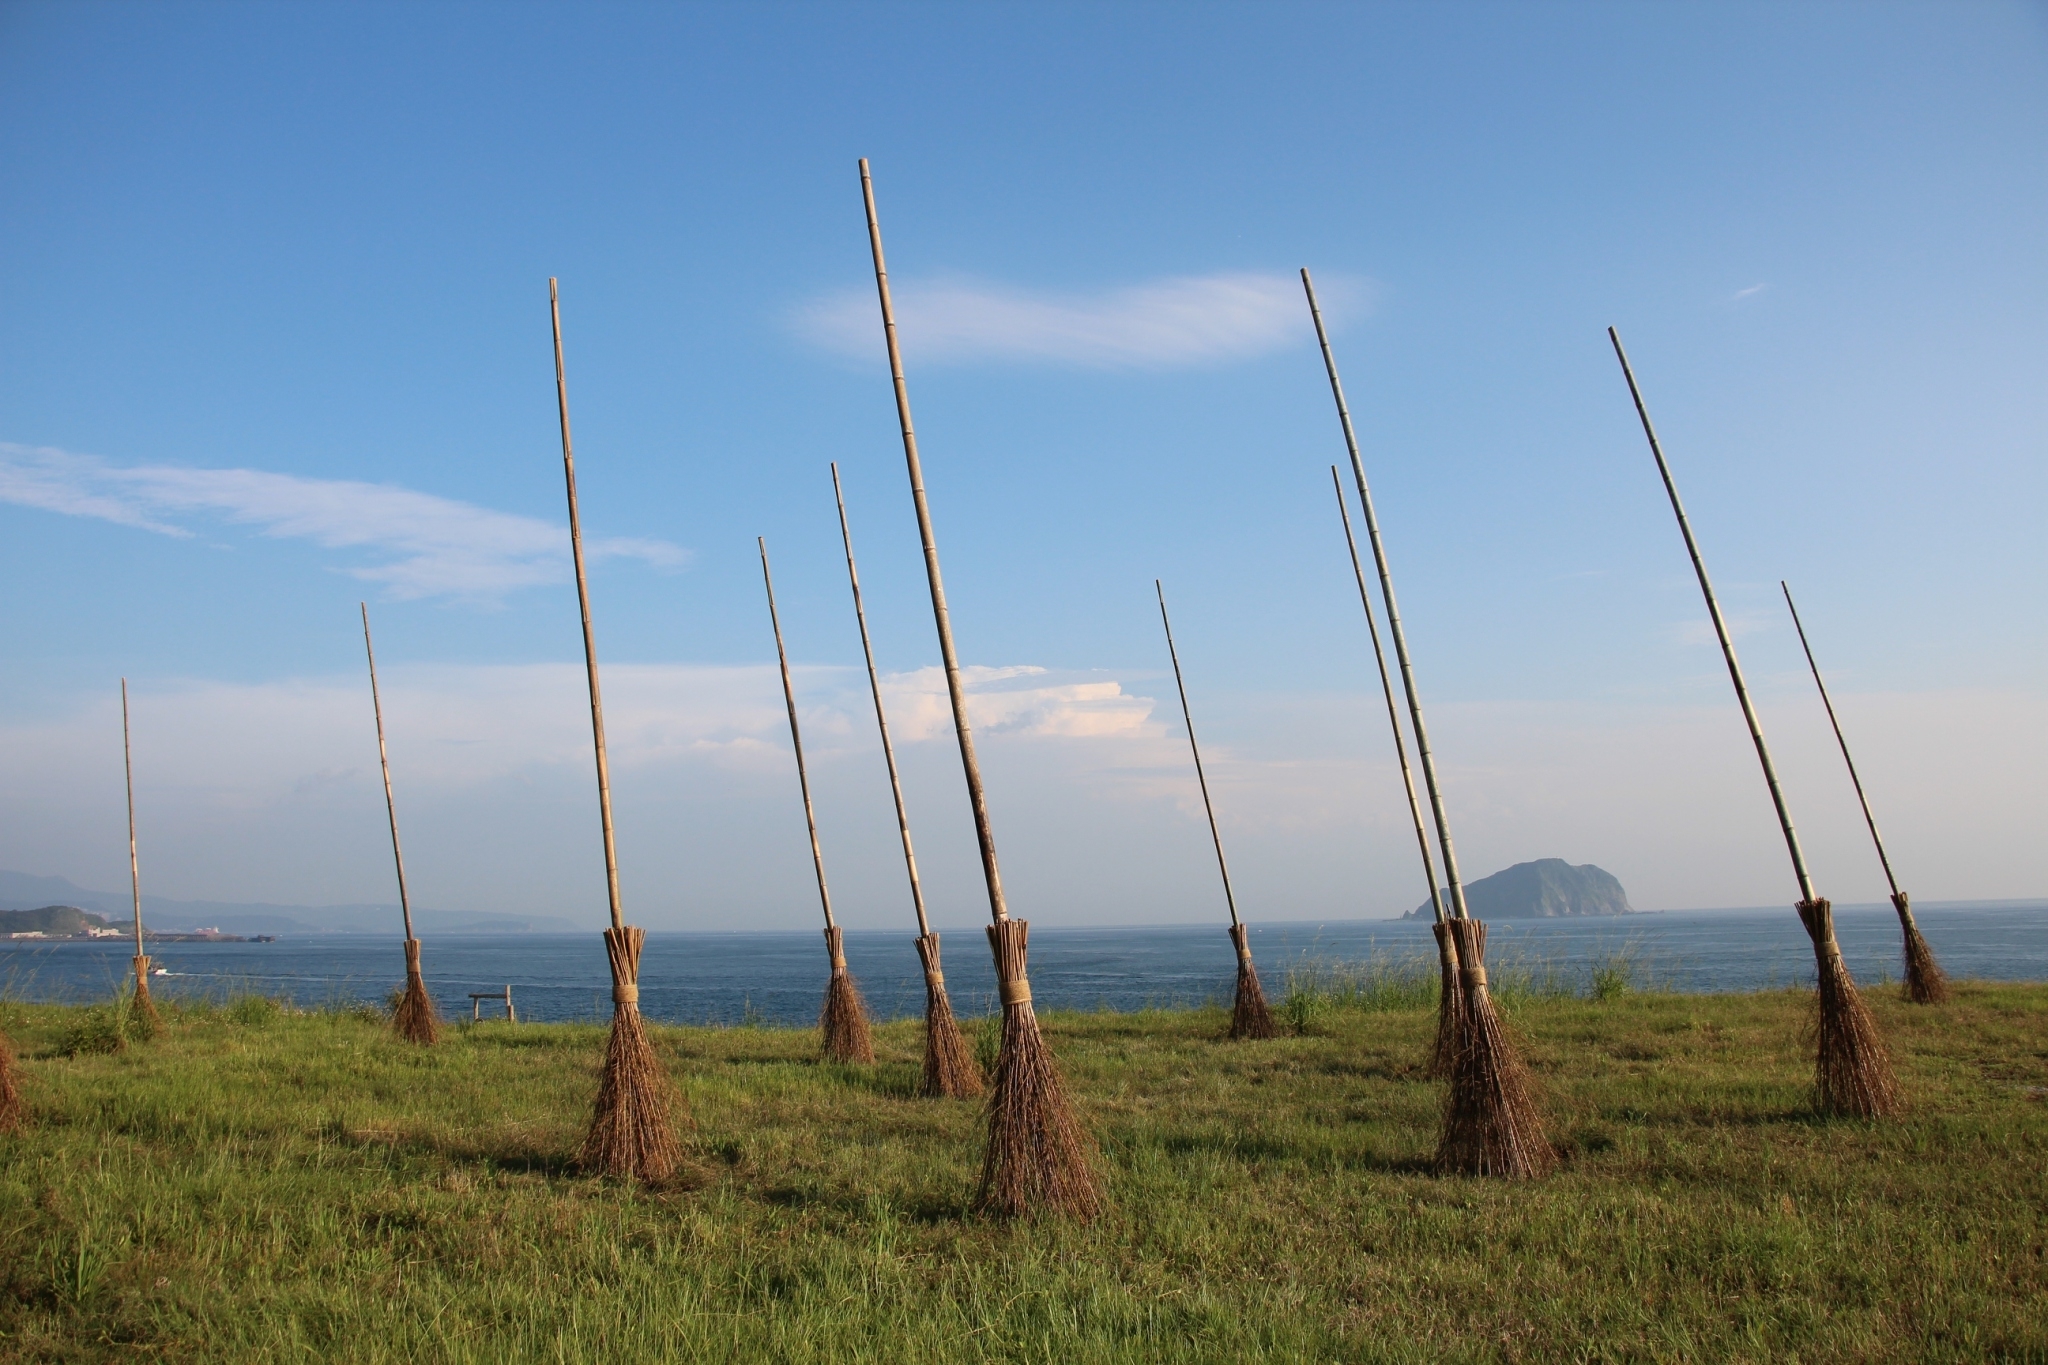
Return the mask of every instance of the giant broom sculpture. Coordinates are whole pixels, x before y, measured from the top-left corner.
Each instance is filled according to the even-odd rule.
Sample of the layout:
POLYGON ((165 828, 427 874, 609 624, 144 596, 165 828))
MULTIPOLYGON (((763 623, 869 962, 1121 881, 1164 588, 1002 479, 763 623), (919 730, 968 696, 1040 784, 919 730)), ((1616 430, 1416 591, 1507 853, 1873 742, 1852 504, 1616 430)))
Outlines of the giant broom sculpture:
POLYGON ((1346 401, 1308 270, 1301 273, 1362 505, 1369 543, 1372 548, 1444 865, 1444 876, 1452 914, 1444 926, 1453 942, 1464 1009, 1463 1036, 1455 1051, 1437 1157, 1441 1169, 1464 1173, 1530 1179, 1552 1167, 1556 1156, 1545 1138, 1527 1071, 1491 1000, 1484 967, 1485 926, 1470 917, 1385 552, 1346 401))
POLYGON ((1278 1032, 1263 994, 1248 942, 1248 930, 1238 916, 1218 827, 1204 771, 1160 581, 1155 578, 1155 587, 1196 773, 1204 803, 1231 923, 1227 931, 1236 953, 1237 969, 1232 1018, 1227 1035, 1233 1039, 1270 1039, 1278 1032))
POLYGON ((128 691, 125 678, 121 680, 125 774, 131 866, 131 881, 135 951, 132 964, 135 975, 135 987, 132 1008, 143 1036, 153 1036, 159 1026, 159 1017, 150 996, 148 981, 151 964, 144 947, 144 934, 139 887, 139 869, 132 771, 132 749, 130 737, 128 691))
POLYGON ((1465 1021, 1464 999, 1459 980, 1457 958, 1437 880, 1427 832, 1407 754, 1389 674, 1353 532, 1338 467, 1332 465, 1330 471, 1351 562, 1379 672, 1400 771, 1417 839, 1434 919, 1432 927, 1440 958, 1440 987, 1438 1021, 1429 1067, 1430 1075, 1449 1077, 1463 1037, 1465 1021))
POLYGON ((964 689, 951 629, 907 393, 868 162, 862 157, 859 166, 889 364, 939 642, 993 921, 989 930, 1003 1015, 1001 1042, 988 1108, 988 1133, 977 1203, 986 1211, 1009 1216, 1056 1212, 1087 1220, 1100 1210, 1100 1197, 1089 1165, 1087 1140, 1073 1112, 1057 1064, 1035 1018, 1026 968, 1027 922, 1010 918, 1004 899, 986 801, 972 740, 964 689))
POLYGON ((550 277, 549 286, 559 412, 574 571, 579 603, 594 743, 611 927, 604 932, 615 1011, 591 1123, 578 1158, 587 1171, 657 1182, 673 1173, 681 1151, 671 1126, 671 1112, 678 1098, 648 1039, 638 1006, 637 975, 645 931, 623 923, 599 679, 582 547, 556 280, 550 277))
POLYGON ((389 768, 367 604, 360 602, 384 790, 386 800, 405 937, 403 946, 406 968, 406 982, 393 1013, 393 1029, 406 1041, 432 1046, 438 1041, 439 1029, 437 1011, 424 983, 421 968, 421 949, 413 930, 389 768))
POLYGON ((853 601, 899 828, 913 905, 920 933, 914 942, 923 968, 927 991, 925 1050, 918 1094, 927 1098, 980 1096, 985 1087, 979 1066, 961 1034, 944 984, 939 935, 930 929, 910 833, 900 775, 897 768, 868 630, 840 479, 835 461, 831 470, 853 601))
POLYGON ((875 1060, 866 1008, 846 964, 841 931, 833 916, 805 763, 793 686, 776 608, 765 538, 757 539, 795 756, 814 867, 825 922, 824 933, 831 970, 820 1017, 823 1054, 830 1061, 871 1065, 875 1060))
POLYGON ((1754 708, 1752 704, 1729 635, 1673 479, 1617 331, 1611 326, 1607 329, 1690 557, 1741 709, 1760 763, 1793 866, 1801 897, 1796 909, 1814 947, 1817 970, 1817 1020, 1816 1101, 1821 1112, 1866 1118, 1894 1115, 1903 1103, 1882 1038, 1843 961, 1834 930, 1830 902, 1816 893, 1754 708))
POLYGON ((1859 801, 1860 806, 1890 888, 1890 899, 1900 919, 1903 938, 1906 998, 1913 1003, 1928 1004, 1945 1002, 1951 993, 1946 976, 1917 927, 1907 894, 1899 888, 1841 727, 1787 585, 1781 580, 1782 590, 1859 801))

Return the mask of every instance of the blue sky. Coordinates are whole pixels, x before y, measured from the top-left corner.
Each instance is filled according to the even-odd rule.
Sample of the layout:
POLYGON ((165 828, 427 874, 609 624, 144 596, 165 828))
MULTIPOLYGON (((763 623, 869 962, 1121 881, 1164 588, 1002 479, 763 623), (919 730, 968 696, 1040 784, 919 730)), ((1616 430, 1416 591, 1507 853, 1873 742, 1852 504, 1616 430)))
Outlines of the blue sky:
POLYGON ((596 915, 603 905, 586 737, 580 750, 545 284, 559 275, 601 659, 614 670, 621 854, 630 915, 654 927, 806 923, 816 911, 752 541, 767 536, 819 771, 821 836, 849 922, 887 926, 908 915, 839 553, 826 461, 842 465, 881 664, 904 711, 913 818, 944 924, 982 914, 957 770, 925 670, 937 663, 874 310, 854 160, 872 158, 960 647, 982 678, 991 798, 1018 913, 1048 922, 1199 920, 1221 911, 1150 592, 1165 579, 1244 905, 1266 919, 1391 915, 1422 897, 1327 481, 1343 452, 1292 271, 1310 265, 1328 298, 1469 876, 1540 855, 1610 867, 1644 908, 1785 901, 1791 883, 1684 557, 1602 329, 1621 328, 1724 597, 1824 888, 1843 901, 1883 890, 1775 589, 1792 581, 1909 886, 1922 899, 2044 893, 2044 453, 2048 453, 2048 18, 2033 6, 122 6, 0 5, 0 560, 16 589, 0 599, 0 866, 114 887, 124 879, 116 680, 135 687, 144 869, 161 895, 312 902, 391 898, 354 605, 371 600, 416 893, 427 905, 596 915))

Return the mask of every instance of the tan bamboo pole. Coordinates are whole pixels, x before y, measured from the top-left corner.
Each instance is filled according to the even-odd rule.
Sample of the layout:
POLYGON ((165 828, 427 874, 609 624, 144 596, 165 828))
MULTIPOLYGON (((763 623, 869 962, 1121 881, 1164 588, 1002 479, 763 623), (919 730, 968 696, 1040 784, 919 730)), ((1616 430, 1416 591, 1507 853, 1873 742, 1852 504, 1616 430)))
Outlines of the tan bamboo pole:
POLYGON ((578 596, 592 726, 611 927, 605 933, 615 1012, 591 1125, 580 1153, 583 1166, 597 1173, 633 1176, 657 1182, 672 1174, 681 1151, 671 1129, 670 1111, 678 1100, 649 1042, 638 1006, 637 970, 644 945, 644 931, 623 922, 600 685, 582 543, 564 359, 557 279, 550 277, 549 290, 559 417, 575 582, 578 596))
POLYGON ((930 927, 907 816, 907 809, 888 725, 864 607, 842 488, 836 462, 830 465, 854 608, 897 820, 919 934, 914 942, 923 968, 927 990, 926 1047, 919 1094, 929 1097, 969 1097, 981 1094, 985 1086, 979 1066, 960 1033, 945 986, 939 937, 930 927))
POLYGON ((1436 876, 1429 839, 1409 762, 1390 676, 1374 616, 1370 594, 1360 560, 1338 466, 1329 467, 1350 559, 1371 639, 1404 788, 1423 866, 1434 921, 1430 927, 1439 950, 1440 970, 1439 1011, 1430 1064, 1432 1075, 1449 1076, 1464 1036, 1466 1019, 1455 937, 1451 933, 1436 876))
POLYGON ((824 934, 832 971, 820 1020, 823 1050, 829 1060, 867 1064, 874 1060, 870 1030, 864 1005, 854 987, 844 956, 842 933, 833 916, 805 760, 791 674, 779 622, 765 537, 757 537, 769 611, 776 647, 811 850, 825 926, 824 934))
POLYGON ((1005 902, 981 776, 974 750, 962 677, 953 638, 909 402, 869 166, 862 157, 859 168, 887 354, 942 659, 993 920, 989 933, 1004 1016, 1002 1040, 991 1099, 988 1143, 984 1157, 980 1201, 983 1207, 1009 1216, 1049 1210, 1087 1219, 1099 1210, 1100 1201, 1088 1163, 1085 1139, 1066 1099, 1064 1084, 1033 1012, 1026 968, 1028 923, 1010 918, 1005 902))
MULTIPOLYGON (((1452 944, 1463 1008, 1449 1070, 1450 1086, 1438 1148, 1438 1165, 1449 1171, 1527 1179, 1549 1170, 1555 1162, 1519 1051, 1500 1020, 1488 990, 1484 961, 1485 925, 1470 916, 1386 555, 1349 410, 1308 269, 1301 277, 1360 499, 1409 710, 1410 721, 1437 832, 1450 904, 1443 928, 1452 944)), ((1447 1024, 1440 1013, 1439 1037, 1447 1024)))
POLYGON ((438 1042, 438 1014, 425 986, 421 966, 421 947, 415 935, 409 909, 409 894, 402 856, 374 656, 374 652, 366 601, 360 603, 381 770, 405 935, 403 947, 408 979, 392 1018, 395 1030, 407 1040, 428 1045, 438 1042))
POLYGON ((1161 581, 1155 578, 1155 588, 1193 760, 1209 826, 1231 922, 1227 932, 1236 953, 1237 967, 1232 1019, 1227 1035, 1234 1039, 1264 1039, 1276 1036, 1278 1032, 1263 993, 1250 950, 1247 927, 1240 921, 1214 810, 1200 753, 1161 581))
POLYGON ((1950 995, 1946 978, 1917 927, 1907 895, 1898 884, 1844 734, 1786 582, 1780 580, 1782 589, 1813 677, 1836 738, 1890 890, 1890 899, 1900 919, 1904 945, 1906 994, 1914 1003, 1939 1003, 1950 995))
POLYGON ((150 995, 148 979, 151 964, 145 950, 143 921, 139 885, 139 864, 137 844, 128 691, 125 676, 121 680, 125 780, 128 821, 134 939, 135 951, 132 962, 136 980, 133 1006, 144 1032, 153 1032, 158 1021, 150 995))
POLYGON ((1359 557, 1338 468, 1334 464, 1330 469, 1348 550, 1374 651, 1399 766, 1424 869, 1430 904, 1437 924, 1443 924, 1446 916, 1437 880, 1428 834, 1409 762, 1387 664, 1374 617, 1370 594, 1359 557))
POLYGON ((1775 809, 1800 892, 1796 909, 1815 949, 1820 1004, 1815 1089, 1822 1110, 1872 1118, 1897 1113, 1902 1101, 1882 1040, 1843 960, 1833 926, 1830 902, 1815 891, 1779 780, 1697 543, 1639 387, 1615 327, 1608 334, 1684 541, 1775 809))
POLYGON ((864 612, 864 606, 850 534, 850 530, 837 464, 830 465, 857 623, 899 829, 907 875, 920 937, 930 936, 931 932, 912 841, 900 776, 887 723, 878 674, 864 612))

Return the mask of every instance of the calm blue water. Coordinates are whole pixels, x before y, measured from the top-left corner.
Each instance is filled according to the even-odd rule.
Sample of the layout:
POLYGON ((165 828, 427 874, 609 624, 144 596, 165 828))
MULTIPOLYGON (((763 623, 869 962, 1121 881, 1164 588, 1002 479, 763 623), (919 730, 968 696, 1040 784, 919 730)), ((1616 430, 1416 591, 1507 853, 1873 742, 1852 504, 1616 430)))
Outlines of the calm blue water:
MULTIPOLYGON (((1569 984, 1589 979, 1593 964, 1627 952, 1645 983, 1682 991, 1736 991, 1811 983, 1813 955, 1792 909, 1667 912, 1601 920, 1498 921, 1489 925, 1489 966, 1519 963, 1550 969, 1569 984)), ((811 1022, 827 975, 823 939, 817 932, 657 933, 648 936, 641 972, 641 1009, 671 1023, 811 1022)), ((1041 1008, 1132 1009, 1222 1001, 1230 989, 1235 961, 1221 925, 1093 929, 1034 928, 1029 946, 1033 992, 1041 1008)), ((151 982, 158 996, 260 993, 311 1005, 381 999, 404 975, 399 942, 338 935, 299 937, 275 943, 152 944, 154 961, 170 973, 151 982)), ((522 1018, 542 1020, 609 1019, 609 982, 600 935, 448 936, 423 940, 424 975, 444 1013, 467 1013, 467 992, 511 988, 522 1018)), ((2048 901, 1937 903, 1914 909, 1924 932, 1951 976, 2048 981, 2048 901)), ((1435 957, 1428 925, 1393 920, 1257 925, 1252 946, 1270 994, 1282 990, 1288 968, 1305 960, 1435 957)), ((0 995, 38 1001, 106 999, 129 971, 130 944, 102 942, 0 942, 0 995)), ((923 985, 909 933, 863 930, 846 934, 846 956, 878 1018, 921 1014, 923 985)), ((1900 975, 1897 917, 1886 907, 1837 907, 1838 936, 1858 982, 1871 984, 1900 975)), ((977 929, 944 933, 948 985, 957 1011, 969 1015, 991 1011, 995 983, 984 935, 977 929)))

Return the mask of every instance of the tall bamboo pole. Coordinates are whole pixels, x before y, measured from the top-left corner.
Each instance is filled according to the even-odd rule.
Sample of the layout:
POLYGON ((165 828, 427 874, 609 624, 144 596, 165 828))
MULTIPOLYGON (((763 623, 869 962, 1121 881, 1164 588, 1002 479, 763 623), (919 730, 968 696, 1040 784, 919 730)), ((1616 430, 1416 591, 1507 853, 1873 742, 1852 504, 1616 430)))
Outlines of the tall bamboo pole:
POLYGON ((1430 903, 1436 923, 1442 924, 1446 918, 1437 880, 1429 838, 1409 762, 1387 664, 1374 617, 1370 594, 1359 557, 1338 468, 1332 465, 1331 470, 1337 503, 1379 673, 1398 762, 1424 868, 1430 903))
POLYGON ((1439 1142, 1438 1163, 1445 1170, 1520 1179, 1537 1176, 1552 1168, 1556 1158, 1543 1133, 1542 1119, 1516 1046, 1499 1019, 1488 990, 1484 961, 1485 925, 1470 916, 1384 546, 1347 403, 1309 271, 1303 267, 1301 277, 1361 503, 1438 838, 1451 913, 1438 928, 1444 982, 1460 1000, 1441 1007, 1435 1067, 1448 1072, 1450 1085, 1439 1142))
POLYGON ((831 471, 854 608, 884 757, 889 779, 919 935, 914 941, 924 972, 927 996, 924 1061, 918 1093, 929 1098, 979 1096, 985 1088, 979 1065, 960 1032, 944 981, 940 936, 930 928, 908 822, 906 804, 889 729, 865 613, 845 502, 837 465, 833 461, 831 471))
POLYGON ((797 766, 810 846, 825 925, 828 931, 835 926, 805 762, 792 680, 779 620, 764 537, 757 537, 772 628, 776 644, 780 674, 797 766))
POLYGON ((1723 617, 1668 464, 1616 328, 1607 330, 1690 558, 1777 815, 1801 896, 1796 908, 1815 950, 1819 1004, 1816 1094, 1820 1109, 1860 1117, 1888 1116, 1897 1113, 1903 1102, 1881 1038, 1843 960, 1833 925, 1830 901, 1816 894, 1796 831, 1723 617))
POLYGON ((625 932, 622 912, 598 664, 596 656, 582 541, 563 350, 557 279, 550 277, 549 285, 559 417, 575 582, 578 596, 594 744, 610 919, 614 932, 625 932))
POLYGON ((1193 724, 1189 705, 1160 580, 1155 579, 1155 587, 1162 618, 1162 623, 1176 680, 1176 684, 1199 786, 1203 799, 1232 926, 1236 928, 1240 923, 1218 826, 1193 724))
POLYGON ((921 939, 931 933, 913 846, 900 776, 887 723, 878 674, 866 621, 847 515, 837 465, 833 461, 831 471, 856 617, 898 824, 909 885, 921 939))
POLYGON ((403 948, 406 966, 406 983, 393 1014, 394 1029, 402 1038, 428 1046, 438 1041, 438 1015, 424 982, 421 964, 421 946, 415 935, 409 909, 409 896, 400 843, 369 620, 366 602, 360 604, 377 734, 380 763, 405 933, 403 948))
POLYGON ((128 813, 133 921, 135 948, 132 964, 135 976, 133 1011, 140 1032, 145 1036, 153 1035, 159 1022, 150 994, 148 979, 151 965, 144 946, 144 932, 140 895, 129 715, 127 684, 124 676, 121 682, 123 723, 124 761, 128 813))
POLYGON ((412 943, 415 939, 409 907, 409 898, 395 809, 395 801, 390 774, 384 726, 381 711, 381 700, 375 667, 374 652, 366 601, 360 604, 369 674, 371 684, 381 771, 390 831, 406 942, 412 943))
POLYGON ((1908 896, 1898 884, 1844 734, 1786 581, 1780 580, 1782 590, 1811 671, 1843 757, 1890 890, 1890 898, 1900 919, 1904 944, 1907 996, 1917 1003, 1935 1003, 1948 997, 1946 980, 1916 924, 1908 896))
POLYGON ((549 288, 559 418, 574 572, 581 620, 600 807, 610 923, 605 938, 615 1012, 591 1123, 579 1156, 584 1167, 598 1174, 629 1175, 648 1181, 664 1181, 674 1170, 682 1155, 671 1126, 671 1112, 677 1098, 647 1036, 638 1005, 637 972, 644 945, 644 931, 623 921, 600 687, 582 543, 561 328, 558 282, 550 277, 549 288))
POLYGON ((131 881, 133 922, 136 962, 146 970, 143 927, 139 886, 139 867, 132 769, 132 748, 127 684, 124 676, 121 681, 124 753, 124 766, 131 868, 131 881))
POLYGON ((1100 1200, 1088 1162, 1087 1141, 1071 1109, 1057 1065, 1035 1018, 1026 968, 1028 923, 1011 919, 1006 906, 980 771, 975 756, 962 677, 953 638, 909 402, 869 166, 862 157, 859 168, 887 353, 941 653, 993 920, 989 932, 1003 1014, 1002 1039, 991 1096, 979 1202, 988 1210, 1012 1216, 1047 1210, 1087 1219, 1099 1211, 1100 1200))
POLYGON ((1369 541, 1375 561, 1422 769, 1444 863, 1445 882, 1451 898, 1450 912, 1458 919, 1469 918, 1450 830, 1386 556, 1353 425, 1308 269, 1302 268, 1301 275, 1363 509, 1369 541))

